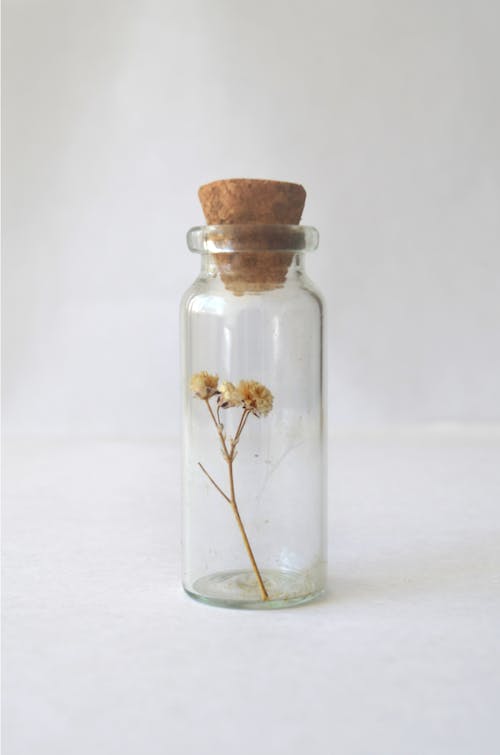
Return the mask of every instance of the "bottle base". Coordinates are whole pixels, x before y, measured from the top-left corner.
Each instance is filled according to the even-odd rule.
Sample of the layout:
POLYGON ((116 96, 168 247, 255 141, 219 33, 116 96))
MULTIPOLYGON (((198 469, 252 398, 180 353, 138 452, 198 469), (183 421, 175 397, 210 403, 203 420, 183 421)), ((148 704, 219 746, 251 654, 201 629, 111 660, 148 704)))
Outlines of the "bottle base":
POLYGON ((262 576, 269 598, 263 601, 254 572, 250 570, 238 570, 219 572, 199 578, 191 587, 184 586, 186 593, 191 597, 200 602, 211 605, 230 608, 264 610, 285 608, 311 601, 322 594, 323 589, 314 584, 309 572, 296 572, 288 570, 270 570, 262 570, 262 576))

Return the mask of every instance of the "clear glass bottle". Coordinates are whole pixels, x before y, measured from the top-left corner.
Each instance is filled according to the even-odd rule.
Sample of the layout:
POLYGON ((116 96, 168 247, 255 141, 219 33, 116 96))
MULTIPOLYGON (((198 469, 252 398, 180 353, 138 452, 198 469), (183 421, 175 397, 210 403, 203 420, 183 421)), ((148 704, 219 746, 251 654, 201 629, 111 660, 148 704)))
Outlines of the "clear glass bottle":
POLYGON ((202 255, 200 275, 183 297, 181 312, 183 403, 183 585, 188 594, 201 601, 222 606, 248 608, 278 608, 308 601, 324 591, 326 576, 326 494, 323 338, 324 322, 322 299, 305 272, 304 255, 318 246, 318 233, 313 227, 247 224, 196 227, 188 232, 189 249, 202 255), (259 385, 238 381, 258 381, 259 385))

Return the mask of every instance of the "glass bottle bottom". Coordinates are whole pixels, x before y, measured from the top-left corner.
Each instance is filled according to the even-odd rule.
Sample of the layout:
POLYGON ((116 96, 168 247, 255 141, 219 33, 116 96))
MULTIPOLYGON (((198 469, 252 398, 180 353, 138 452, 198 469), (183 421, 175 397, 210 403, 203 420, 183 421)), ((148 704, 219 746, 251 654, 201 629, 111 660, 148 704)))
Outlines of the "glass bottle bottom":
POLYGON ((263 610, 285 608, 310 601, 322 594, 323 590, 312 583, 311 577, 308 573, 285 570, 279 570, 263 569, 261 574, 270 599, 262 600, 255 574, 252 570, 238 570, 219 572, 202 577, 195 581, 191 588, 184 587, 185 591, 193 598, 203 603, 222 607, 263 610))

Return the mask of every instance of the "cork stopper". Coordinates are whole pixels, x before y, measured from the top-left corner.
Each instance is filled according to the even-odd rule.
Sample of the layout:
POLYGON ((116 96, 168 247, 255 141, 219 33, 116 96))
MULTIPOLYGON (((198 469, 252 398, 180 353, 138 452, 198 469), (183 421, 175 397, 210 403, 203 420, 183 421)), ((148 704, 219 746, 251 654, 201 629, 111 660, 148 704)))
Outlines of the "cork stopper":
POLYGON ((198 193, 205 217, 208 224, 241 224, 250 223, 299 225, 305 202, 306 196, 305 190, 300 184, 262 179, 228 179, 217 181, 201 186, 198 193))
POLYGON ((276 252, 276 234, 267 237, 263 225, 299 225, 306 197, 305 189, 299 184, 263 179, 227 179, 213 182, 200 187, 198 194, 208 225, 245 225, 245 243, 249 246, 247 251, 214 255, 222 279, 226 288, 236 295, 271 290, 282 286, 294 253, 281 250, 276 252), (247 225, 256 224, 254 233, 247 225))

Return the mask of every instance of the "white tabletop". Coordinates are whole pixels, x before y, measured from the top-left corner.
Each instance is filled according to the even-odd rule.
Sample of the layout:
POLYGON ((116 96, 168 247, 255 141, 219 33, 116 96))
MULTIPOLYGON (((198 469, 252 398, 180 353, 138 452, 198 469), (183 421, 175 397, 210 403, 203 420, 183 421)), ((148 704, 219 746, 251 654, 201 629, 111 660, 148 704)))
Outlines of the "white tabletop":
POLYGON ((179 584, 179 466, 176 442, 10 441, 6 449, 4 541, 7 616, 4 625, 4 755, 166 755, 293 755, 305 752, 345 755, 438 754, 496 755, 500 750, 499 715, 500 429, 423 429, 334 436, 330 448, 330 591, 323 600, 301 607, 271 612, 234 611, 200 605, 185 596, 179 584))

